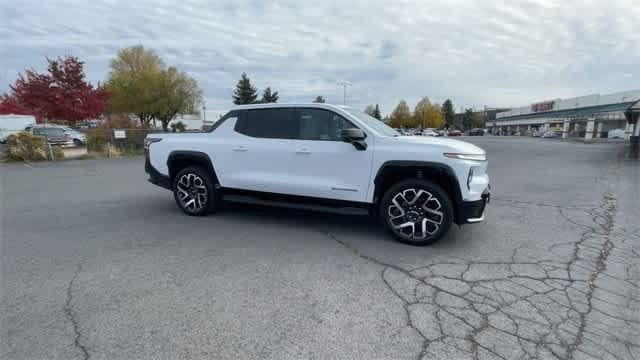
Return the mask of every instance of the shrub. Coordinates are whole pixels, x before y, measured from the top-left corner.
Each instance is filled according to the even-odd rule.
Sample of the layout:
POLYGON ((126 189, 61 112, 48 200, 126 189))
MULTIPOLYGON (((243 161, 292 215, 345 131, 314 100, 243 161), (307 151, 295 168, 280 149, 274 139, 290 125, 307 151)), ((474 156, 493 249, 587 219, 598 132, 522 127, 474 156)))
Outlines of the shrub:
POLYGON ((9 159, 19 161, 39 161, 48 159, 48 146, 45 138, 40 136, 35 136, 28 132, 21 132, 19 133, 10 135, 7 139, 7 155, 9 159))
POLYGON ((112 130, 110 129, 92 129, 87 132, 87 141, 86 143, 88 151, 97 152, 104 152, 108 143, 111 142, 112 130))
POLYGON ((53 156, 55 160, 64 159, 65 155, 64 150, 62 146, 53 146, 52 149, 53 156))
POLYGON ((172 123, 170 126, 172 130, 172 132, 183 132, 186 130, 186 126, 182 121, 179 121, 172 123))

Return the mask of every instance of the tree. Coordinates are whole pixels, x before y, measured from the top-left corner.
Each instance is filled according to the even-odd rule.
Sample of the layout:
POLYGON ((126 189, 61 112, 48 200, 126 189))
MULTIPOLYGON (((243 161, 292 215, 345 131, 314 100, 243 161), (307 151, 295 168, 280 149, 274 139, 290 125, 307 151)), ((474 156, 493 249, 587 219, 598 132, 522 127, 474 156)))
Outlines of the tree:
POLYGON ((197 82, 187 74, 173 67, 167 69, 162 71, 158 81, 156 90, 158 95, 157 101, 152 104, 153 116, 161 121, 163 130, 167 132, 169 122, 174 119, 177 114, 183 114, 196 113, 202 100, 202 93, 198 86, 197 82))
POLYGON ((160 99, 161 94, 158 89, 162 82, 163 71, 166 67, 161 59, 153 50, 138 46, 134 46, 120 50, 110 65, 111 70, 107 83, 107 87, 112 95, 110 101, 108 110, 113 113, 130 113, 136 115, 144 127, 148 127, 153 119, 155 124, 155 105, 160 99))
POLYGON ((427 114, 427 127, 432 128, 443 128, 445 125, 445 120, 441 110, 441 106, 437 103, 433 103, 429 108, 427 114))
POLYGON ((373 117, 374 111, 375 113, 375 109, 374 105, 370 104, 368 105, 367 105, 363 111, 364 112, 369 115, 373 117))
POLYGON ((463 125, 465 129, 477 128, 481 128, 484 127, 484 121, 482 115, 473 111, 471 108, 467 108, 464 113, 463 116, 463 125))
POLYGON ((410 127, 412 124, 412 118, 410 109, 405 100, 401 100, 392 112, 390 118, 390 125, 395 128, 404 127, 410 127))
POLYGON ((416 105, 414 112, 414 123, 418 126, 422 128, 439 128, 443 126, 445 122, 439 105, 434 103, 433 105, 427 97, 423 97, 416 105))
POLYGON ((326 101, 324 97, 322 96, 316 96, 315 100, 312 102, 317 103, 325 103, 326 101))
POLYGON ((257 91, 255 87, 251 84, 247 74, 243 72, 240 79, 237 84, 233 94, 233 101, 235 105, 250 104, 255 103, 257 98, 257 91))
POLYGON ((170 125, 172 132, 183 132, 186 130, 186 126, 182 121, 178 121, 174 123, 173 123, 170 125))
POLYGON ((425 96, 417 103, 414 109, 414 121, 416 125, 422 128, 429 127, 427 123, 427 118, 428 112, 431 106, 430 100, 425 96))
POLYGON ((454 126, 455 116, 455 112, 453 106, 453 105, 450 99, 447 99, 443 104, 441 109, 443 117, 444 117, 445 125, 446 128, 450 128, 454 126))
POLYGON ((379 120, 382 120, 382 118, 379 106, 377 103, 375 106, 374 112, 372 116, 375 118, 379 120))
POLYGON ((32 115, 28 109, 22 107, 17 101, 15 97, 5 93, 6 94, 0 95, 0 114, 32 115))
POLYGON ((110 93, 99 85, 95 87, 86 81, 83 67, 84 63, 75 57, 68 56, 63 58, 47 59, 48 65, 47 74, 41 74, 31 69, 25 70, 25 74, 20 74, 14 85, 10 85, 11 95, 3 96, 2 101, 4 107, 14 108, 34 115, 39 121, 43 119, 52 120, 65 120, 74 123, 78 121, 97 117, 103 113, 110 93))
POLYGON ((267 87, 263 92, 262 96, 261 103, 275 103, 279 100, 279 95, 277 91, 273 92, 272 91, 270 87, 267 87))
POLYGON ((369 104, 371 105, 367 105, 363 111, 369 115, 379 120, 382 120, 382 118, 378 104, 372 105, 374 104, 369 104))
POLYGON ((151 49, 145 49, 142 45, 138 45, 119 50, 116 58, 112 59, 110 63, 111 73, 120 73, 128 71, 138 73, 142 73, 146 71, 157 71, 165 67, 165 65, 161 58, 151 49))

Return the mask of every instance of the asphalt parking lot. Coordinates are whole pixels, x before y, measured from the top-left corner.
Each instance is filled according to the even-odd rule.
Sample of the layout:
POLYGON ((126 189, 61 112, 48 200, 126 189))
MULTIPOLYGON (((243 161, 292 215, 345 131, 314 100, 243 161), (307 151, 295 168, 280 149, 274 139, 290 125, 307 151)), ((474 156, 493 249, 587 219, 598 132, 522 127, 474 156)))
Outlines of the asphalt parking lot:
POLYGON ((146 182, 142 159, 67 161, 52 163, 0 165, 2 282, 0 310, 2 359, 524 359, 640 359, 640 163, 621 159, 622 144, 579 144, 545 139, 488 137, 466 139, 487 149, 493 196, 485 223, 454 228, 446 238, 433 246, 420 248, 398 244, 366 216, 349 212, 325 213, 236 204, 217 215, 201 218, 184 216, 176 207, 170 193, 146 182))

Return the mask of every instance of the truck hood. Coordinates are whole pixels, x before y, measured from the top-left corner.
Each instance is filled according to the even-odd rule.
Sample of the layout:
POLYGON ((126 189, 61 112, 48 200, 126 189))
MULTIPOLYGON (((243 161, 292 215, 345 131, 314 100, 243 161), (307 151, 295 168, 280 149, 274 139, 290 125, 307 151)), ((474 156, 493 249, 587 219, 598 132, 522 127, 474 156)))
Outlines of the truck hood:
POLYGON ((410 144, 422 144, 430 146, 438 146, 447 151, 466 154, 485 154, 485 151, 481 148, 468 142, 457 140, 426 136, 398 136, 398 137, 391 138, 399 143, 410 144))

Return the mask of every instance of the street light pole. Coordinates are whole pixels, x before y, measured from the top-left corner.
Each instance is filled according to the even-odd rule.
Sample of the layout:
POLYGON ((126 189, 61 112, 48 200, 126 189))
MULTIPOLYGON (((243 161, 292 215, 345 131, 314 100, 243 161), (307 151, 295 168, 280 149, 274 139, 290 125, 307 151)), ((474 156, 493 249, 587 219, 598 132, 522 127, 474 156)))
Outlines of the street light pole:
POLYGON ((202 109, 203 113, 203 124, 207 123, 206 122, 206 103, 203 101, 202 109))
POLYGON ((343 86, 343 105, 346 105, 346 90, 347 86, 351 86, 353 85, 349 82, 347 81, 342 81, 337 83, 338 85, 343 86))

